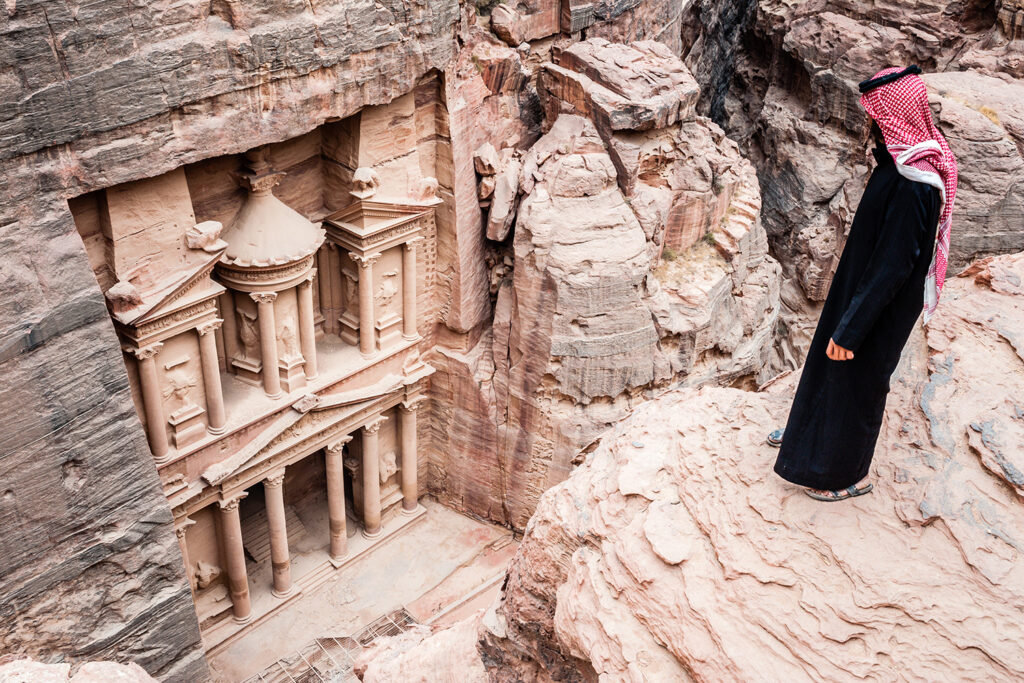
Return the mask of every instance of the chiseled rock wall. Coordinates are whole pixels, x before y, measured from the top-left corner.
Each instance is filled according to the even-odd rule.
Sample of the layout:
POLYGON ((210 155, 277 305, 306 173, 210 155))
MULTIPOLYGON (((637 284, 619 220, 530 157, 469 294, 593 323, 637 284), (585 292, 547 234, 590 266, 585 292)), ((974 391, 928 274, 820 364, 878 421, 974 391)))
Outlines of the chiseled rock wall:
POLYGON ((455 55, 458 2, 340 2, 311 4, 292 0, 199 3, 69 4, 17 0, 0 11, 0 225, 5 302, 0 311, 0 401, 4 407, 0 425, 0 651, 28 653, 43 661, 114 658, 133 661, 161 680, 198 681, 207 677, 197 624, 171 520, 130 395, 123 360, 101 295, 67 205, 67 199, 102 187, 159 174, 191 162, 301 135, 332 117, 346 117, 365 105, 384 103, 408 91, 431 69, 443 70, 455 55))
MULTIPOLYGON (((466 641, 477 642, 491 681, 621 681, 1020 680, 1024 675, 1023 625, 1019 617, 1024 604, 1024 419, 1024 252, 977 262, 963 278, 953 278, 932 325, 916 331, 895 374, 871 473, 875 491, 852 501, 822 504, 772 474, 776 451, 763 442, 769 428, 784 423, 798 375, 789 373, 759 393, 705 386, 674 391, 642 405, 618 426, 567 480, 544 494, 508 571, 500 598, 490 609, 401 653, 407 678, 422 670, 443 681, 446 662, 437 652, 465 652, 466 641)), ((381 659, 381 671, 395 664, 381 659)))
POLYGON ((959 268, 978 255, 1012 252, 1024 248, 1024 183, 1024 137, 1020 125, 1024 104, 1024 55, 1021 46, 1019 2, 967 3, 936 0, 871 3, 860 0, 817 0, 797 4, 778 0, 744 0, 735 3, 695 0, 684 19, 685 59, 706 94, 701 107, 733 137, 757 167, 763 191, 765 226, 785 272, 782 352, 776 362, 793 368, 802 361, 820 302, 824 299, 871 166, 867 117, 858 103, 857 83, 888 65, 918 64, 924 69, 937 122, 959 159, 961 179, 951 245, 951 267, 959 268))

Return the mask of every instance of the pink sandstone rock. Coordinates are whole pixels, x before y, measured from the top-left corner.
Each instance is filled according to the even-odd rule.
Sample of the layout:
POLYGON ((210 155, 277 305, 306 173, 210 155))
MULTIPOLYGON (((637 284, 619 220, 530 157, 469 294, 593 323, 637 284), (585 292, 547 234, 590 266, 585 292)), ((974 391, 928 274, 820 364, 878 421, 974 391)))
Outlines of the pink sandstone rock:
POLYGON ((432 633, 430 627, 418 626, 397 637, 379 640, 356 661, 354 671, 364 683, 390 683, 400 681, 408 683, 486 683, 488 679, 487 673, 476 649, 476 636, 477 623, 475 619, 466 619, 451 628, 432 633))
POLYGON ((54 664, 46 664, 27 658, 19 659, 12 655, 8 655, 0 659, 0 682, 7 683, 155 683, 156 679, 150 676, 135 663, 124 664, 106 661, 98 662, 86 662, 76 667, 72 674, 72 665, 66 663, 54 664))
POLYGON ((692 5, 684 21, 685 60, 709 96, 701 104, 701 113, 711 113, 756 164, 764 193, 764 219, 774 251, 787 272, 786 303, 782 316, 785 334, 773 363, 790 367, 799 364, 819 301, 823 301, 872 162, 868 153, 868 122, 858 101, 857 83, 888 65, 917 63, 925 70, 936 120, 959 158, 961 179, 951 250, 954 267, 982 254, 1014 252, 1024 247, 1024 237, 1018 227, 1024 218, 1024 191, 1019 182, 1024 146, 1020 128, 1024 53, 1020 49, 1019 18, 1024 15, 1017 0, 986 5, 986 10, 945 0, 868 3, 861 0, 797 3, 759 0, 746 11, 736 4, 699 0, 692 5))
MULTIPOLYGON (((482 617, 467 620, 439 638, 483 639, 478 650, 492 681, 613 680, 639 681, 891 679, 907 672, 926 680, 1016 680, 1024 676, 1021 612, 1024 607, 1024 499, 1020 491, 1024 371, 1024 253, 992 258, 948 282, 943 306, 927 329, 917 328, 895 375, 872 469, 873 493, 853 501, 831 504, 816 502, 771 472, 776 452, 763 443, 767 430, 784 422, 798 375, 790 372, 761 392, 709 387, 681 389, 640 405, 607 435, 567 480, 545 493, 510 566, 500 600, 482 617)), ((440 677, 436 647, 402 655, 440 677)))
POLYGON ((554 51, 554 64, 545 65, 539 86, 549 119, 553 120, 561 108, 593 119, 604 137, 612 130, 643 130, 668 127, 676 122, 692 118, 699 92, 696 81, 675 55, 663 44, 653 41, 640 41, 626 45, 595 38, 554 51))

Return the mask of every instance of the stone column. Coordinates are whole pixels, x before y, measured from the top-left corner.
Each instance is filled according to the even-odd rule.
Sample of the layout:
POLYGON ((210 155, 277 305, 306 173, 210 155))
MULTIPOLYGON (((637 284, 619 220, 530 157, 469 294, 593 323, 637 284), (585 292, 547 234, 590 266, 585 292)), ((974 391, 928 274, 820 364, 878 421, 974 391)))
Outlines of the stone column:
POLYGON ((315 340, 315 327, 312 280, 315 272, 315 268, 309 275, 307 279, 300 282, 297 288, 298 306, 298 319, 300 343, 300 348, 304 361, 304 372, 308 381, 318 376, 315 340))
POLYGON ((194 592, 196 588, 195 583, 194 572, 190 560, 186 538, 187 528, 195 524, 195 521, 186 516, 180 523, 175 525, 175 532, 183 559, 186 572, 186 576, 189 583, 190 589, 194 592))
POLYGON ((363 356, 369 358, 376 354, 376 331, 375 327, 376 319, 373 291, 373 264, 380 258, 381 254, 376 254, 365 256, 350 252, 349 257, 360 266, 360 270, 358 282, 360 351, 363 356))
POLYGON ((266 511, 268 523, 273 577, 273 596, 281 598, 288 597, 292 591, 292 584, 290 572, 290 554, 288 546, 283 489, 285 471, 281 469, 268 475, 263 481, 266 511))
POLYGON ((336 322, 332 325, 332 320, 334 304, 331 291, 330 276, 330 260, 329 251, 332 244, 328 242, 322 248, 318 250, 316 259, 318 276, 317 278, 320 307, 324 320, 324 333, 333 333, 336 322))
POLYGON ((403 246, 403 266, 402 270, 403 286, 403 338, 410 341, 418 338, 417 325, 417 308, 416 304, 417 288, 417 272, 416 243, 422 240, 422 237, 416 237, 406 242, 403 246))
POLYGON ((238 350, 239 338, 237 328, 237 322, 234 302, 233 293, 229 291, 222 294, 221 296, 223 327, 223 334, 225 357, 225 365, 228 372, 232 372, 232 361, 238 354, 238 350))
POLYGON ((364 529, 362 534, 368 538, 378 538, 381 534, 381 499, 379 473, 379 429, 387 419, 384 415, 377 418, 363 426, 363 459, 362 466, 363 486, 362 499, 364 529))
POLYGON ((346 436, 336 442, 329 444, 325 450, 326 475, 330 533, 330 559, 337 561, 343 558, 347 551, 347 532, 345 508, 344 474, 343 459, 344 446, 351 441, 352 436, 346 436))
POLYGON ((244 551, 239 513, 239 501, 248 494, 243 492, 218 502, 220 513, 218 517, 222 555, 225 563, 235 622, 241 624, 248 623, 252 618, 244 551))
POLYGON ((278 294, 272 292, 265 292, 261 293, 251 293, 250 297, 258 304, 258 322, 259 326, 263 381, 266 394, 272 398, 276 398, 282 395, 278 365, 278 358, 274 304, 278 294))
POLYGON ((220 375, 220 367, 217 355, 216 341, 214 331, 220 327, 223 321, 218 319, 198 326, 197 331, 199 335, 200 354, 206 400, 209 433, 214 435, 223 434, 226 428, 226 413, 220 375))
POLYGON ((412 513, 418 508, 417 465, 417 422, 416 411, 425 399, 421 397, 417 397, 409 401, 403 402, 399 408, 399 423, 401 443, 401 486, 403 497, 403 513, 412 513))
POLYGON ((139 372, 143 403, 143 410, 147 427, 149 445, 155 460, 159 465, 170 459, 168 453, 169 449, 163 405, 163 400, 156 365, 155 357, 163 347, 163 343, 155 343, 138 349, 127 349, 135 356, 138 361, 139 372))
MULTIPOLYGON (((331 307, 330 314, 331 328, 336 334, 340 332, 338 318, 341 314, 342 303, 341 260, 341 253, 339 247, 333 242, 328 244, 328 258, 329 268, 327 280, 331 294, 331 307)), ((323 276, 323 270, 320 275, 323 276)))

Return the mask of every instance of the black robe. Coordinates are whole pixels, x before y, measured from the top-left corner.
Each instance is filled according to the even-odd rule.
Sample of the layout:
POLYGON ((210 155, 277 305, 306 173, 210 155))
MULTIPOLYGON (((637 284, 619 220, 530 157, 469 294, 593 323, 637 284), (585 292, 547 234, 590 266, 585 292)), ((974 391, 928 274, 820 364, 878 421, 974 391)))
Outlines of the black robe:
POLYGON ((851 486, 867 476, 881 424, 891 376, 923 306, 924 286, 933 251, 942 198, 935 187, 901 177, 888 150, 874 149, 878 165, 872 173, 859 206, 813 338, 783 436, 783 441, 774 469, 779 476, 795 484, 818 489, 837 490, 851 486), (853 360, 830 361, 825 353, 830 339, 855 353, 853 360))

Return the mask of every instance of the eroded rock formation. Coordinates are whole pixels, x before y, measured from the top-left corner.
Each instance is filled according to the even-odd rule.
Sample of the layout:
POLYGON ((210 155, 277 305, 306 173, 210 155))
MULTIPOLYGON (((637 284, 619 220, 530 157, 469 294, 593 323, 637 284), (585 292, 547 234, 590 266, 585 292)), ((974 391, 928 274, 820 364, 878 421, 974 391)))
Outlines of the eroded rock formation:
POLYGON ((772 474, 775 451, 763 443, 768 427, 783 423, 797 375, 786 375, 762 393, 710 387, 682 389, 641 405, 606 437, 567 481, 545 493, 508 572, 501 599, 487 612, 396 656, 382 658, 366 671, 411 673, 441 661, 430 653, 464 651, 452 638, 476 638, 491 680, 630 680, 837 680, 910 676, 928 680, 1016 680, 1024 674, 1019 614, 1024 605, 1024 510, 1019 445, 1024 434, 1024 355, 1020 343, 1024 329, 1024 253, 983 261, 949 284, 948 296, 928 331, 917 330, 896 373, 873 467, 874 493, 842 504, 819 504, 772 474))
POLYGON ((686 61, 707 94, 700 109, 723 126, 757 167, 764 197, 764 219, 774 252, 786 271, 780 364, 796 367, 806 350, 815 306, 824 299, 871 164, 867 150, 868 118, 858 103, 857 83, 889 65, 917 63, 925 70, 936 120, 958 158, 962 180, 954 223, 950 262, 959 267, 978 255, 1016 251, 1024 247, 1024 234, 1018 229, 1024 219, 1024 140, 1020 124, 1024 103, 1024 71, 1019 24, 1021 10, 1016 0, 990 3, 965 3, 944 1, 868 3, 851 0, 793 3, 765 0, 724 3, 700 0, 691 4, 684 23, 686 61))
MULTIPOLYGON (((680 61, 663 45, 646 42, 622 45, 595 38, 555 52, 555 63, 543 63, 538 82, 549 131, 523 153, 481 144, 475 156, 481 191, 495 211, 504 176, 515 175, 520 200, 497 282, 493 320, 476 343, 463 350, 439 345, 430 361, 441 370, 432 380, 436 452, 432 481, 442 497, 473 512, 522 528, 542 491, 565 478, 575 457, 635 404, 678 382, 758 383, 769 378, 768 352, 779 306, 779 269, 769 256, 759 217, 760 197, 753 169, 717 126, 693 113, 699 89, 680 61)), ((516 205, 506 197, 503 210, 516 205)))

